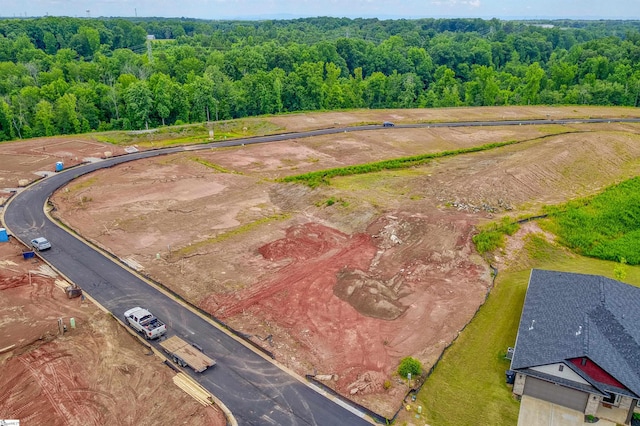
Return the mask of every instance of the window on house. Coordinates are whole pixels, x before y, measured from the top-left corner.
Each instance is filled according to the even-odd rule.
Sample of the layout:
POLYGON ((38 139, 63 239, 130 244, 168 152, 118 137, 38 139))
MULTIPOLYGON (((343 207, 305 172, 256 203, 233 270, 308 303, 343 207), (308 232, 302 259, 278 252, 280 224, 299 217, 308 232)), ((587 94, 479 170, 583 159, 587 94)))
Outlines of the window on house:
POLYGON ((616 405, 619 403, 620 399, 620 395, 609 393, 609 396, 602 399, 602 402, 614 405, 616 405))
POLYGON ((564 368, 564 365, 559 365, 559 368, 558 368, 560 372, 562 372, 564 368))
POLYGON ((587 358, 585 357, 583 357, 581 361, 581 365, 584 366, 587 364, 587 358))

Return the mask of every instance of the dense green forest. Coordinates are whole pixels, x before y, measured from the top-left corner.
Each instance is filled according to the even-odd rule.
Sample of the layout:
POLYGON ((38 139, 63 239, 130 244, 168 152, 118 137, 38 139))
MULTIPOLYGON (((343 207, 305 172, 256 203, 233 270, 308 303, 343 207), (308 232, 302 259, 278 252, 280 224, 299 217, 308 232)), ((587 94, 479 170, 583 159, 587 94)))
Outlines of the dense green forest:
POLYGON ((398 108, 537 104, 584 104, 637 106, 640 101, 640 21, 510 21, 471 19, 378 20, 374 19, 316 18, 275 21, 209 21, 190 19, 94 19, 47 17, 43 18, 0 20, 0 140, 117 129, 138 129, 174 124, 219 120, 283 112, 361 108, 398 108))

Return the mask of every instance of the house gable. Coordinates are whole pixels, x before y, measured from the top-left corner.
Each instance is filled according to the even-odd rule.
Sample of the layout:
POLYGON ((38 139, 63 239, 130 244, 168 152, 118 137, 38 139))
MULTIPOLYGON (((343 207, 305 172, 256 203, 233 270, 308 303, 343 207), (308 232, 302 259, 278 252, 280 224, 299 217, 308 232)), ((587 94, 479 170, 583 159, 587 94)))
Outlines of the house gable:
POLYGON ((568 380, 585 385, 589 385, 589 382, 584 379, 578 374, 572 370, 569 366, 563 363, 555 363, 557 364, 552 364, 541 366, 530 367, 530 371, 531 370, 566 380, 568 380))
POLYGON ((569 360, 573 365, 584 373, 592 379, 598 382, 626 390, 625 386, 601 368, 595 363, 589 359, 585 357, 577 358, 569 360))

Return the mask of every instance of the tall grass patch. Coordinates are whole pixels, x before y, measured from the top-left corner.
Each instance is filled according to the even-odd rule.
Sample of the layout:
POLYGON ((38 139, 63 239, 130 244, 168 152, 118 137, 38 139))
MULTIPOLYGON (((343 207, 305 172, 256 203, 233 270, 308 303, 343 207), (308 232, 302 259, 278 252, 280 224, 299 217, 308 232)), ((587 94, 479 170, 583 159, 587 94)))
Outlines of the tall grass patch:
POLYGON ((560 242, 579 254, 604 260, 619 261, 624 258, 629 265, 640 265, 640 178, 637 177, 610 187, 596 196, 575 200, 560 206, 548 207, 544 210, 549 214, 548 218, 540 222, 541 226, 558 236, 560 242))
POLYGON ((498 222, 493 222, 481 228, 479 233, 473 236, 472 240, 476 246, 476 248, 480 254, 504 247, 504 240, 506 235, 513 235, 519 228, 519 224, 508 217, 504 217, 498 222))

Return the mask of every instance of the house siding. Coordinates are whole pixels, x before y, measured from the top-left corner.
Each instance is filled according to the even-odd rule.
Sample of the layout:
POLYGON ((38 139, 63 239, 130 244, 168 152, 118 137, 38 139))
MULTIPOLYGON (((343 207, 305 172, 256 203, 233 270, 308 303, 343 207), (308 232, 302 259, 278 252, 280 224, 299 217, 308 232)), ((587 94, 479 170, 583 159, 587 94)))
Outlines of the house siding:
POLYGON ((631 408, 632 402, 636 401, 635 400, 631 398, 626 396, 622 396, 620 400, 619 407, 628 411, 631 408))
POLYGON ((586 357, 582 357, 569 360, 569 361, 591 378, 599 382, 623 389, 626 387, 592 361, 586 357))
POLYGON ((585 415, 591 415, 595 416, 600 405, 601 400, 601 396, 595 395, 591 394, 593 395, 590 395, 585 410, 585 415))
POLYGON ((582 384, 589 385, 590 383, 585 380, 579 375, 572 370, 567 365, 559 363, 541 366, 531 367, 530 369, 534 371, 538 371, 549 375, 573 381, 582 384), (560 366, 564 366, 563 371, 558 370, 560 366))

